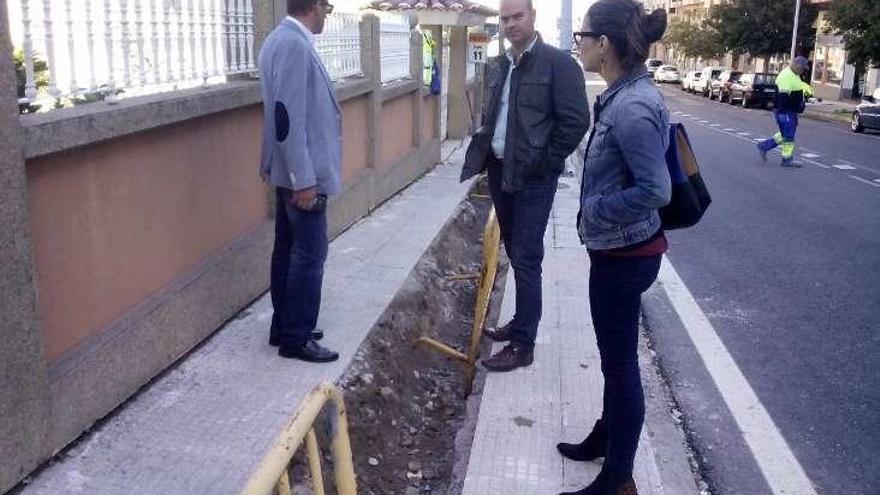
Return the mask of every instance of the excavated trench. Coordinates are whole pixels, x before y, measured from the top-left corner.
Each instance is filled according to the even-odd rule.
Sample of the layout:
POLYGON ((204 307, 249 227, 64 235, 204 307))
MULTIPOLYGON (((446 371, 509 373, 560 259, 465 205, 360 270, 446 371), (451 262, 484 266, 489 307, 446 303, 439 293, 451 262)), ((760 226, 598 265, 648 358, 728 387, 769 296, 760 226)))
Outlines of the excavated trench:
MULTIPOLYGON (((430 349, 415 346, 416 338, 428 336, 465 352, 473 325, 478 279, 452 280, 455 275, 479 274, 481 269, 483 231, 491 204, 484 181, 477 184, 432 242, 360 348, 353 363, 338 383, 345 395, 359 495, 458 494, 470 450, 482 378, 479 374, 471 398, 464 397, 465 381, 464 366, 430 349)), ((292 469, 292 479, 301 481, 293 487, 295 494, 310 494, 308 470, 300 454, 292 469)), ((496 281, 486 325, 495 325, 504 284, 496 281)), ((332 481, 332 461, 324 450, 325 487, 328 494, 335 493, 332 481)), ((506 273, 507 261, 502 256, 496 280, 502 282, 506 273)), ((325 431, 318 431, 321 445, 329 445, 325 431)))

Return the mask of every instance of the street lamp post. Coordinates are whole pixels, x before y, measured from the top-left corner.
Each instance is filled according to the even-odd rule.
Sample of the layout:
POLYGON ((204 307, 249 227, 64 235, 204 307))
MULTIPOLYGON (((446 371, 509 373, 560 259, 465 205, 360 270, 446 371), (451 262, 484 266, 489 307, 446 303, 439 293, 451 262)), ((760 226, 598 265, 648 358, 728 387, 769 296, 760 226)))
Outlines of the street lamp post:
POLYGON ((801 0, 795 0, 796 4, 794 20, 792 38, 791 53, 790 53, 792 61, 796 55, 797 41, 797 37, 799 26, 799 17, 801 5, 801 0))

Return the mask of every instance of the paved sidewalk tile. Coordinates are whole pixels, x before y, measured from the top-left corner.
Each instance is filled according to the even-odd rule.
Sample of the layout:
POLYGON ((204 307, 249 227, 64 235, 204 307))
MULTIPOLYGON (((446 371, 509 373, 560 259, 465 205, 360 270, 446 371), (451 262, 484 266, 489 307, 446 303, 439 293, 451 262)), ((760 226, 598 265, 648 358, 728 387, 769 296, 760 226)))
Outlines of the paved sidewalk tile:
POLYGON ((268 295, 261 298, 180 364, 149 387, 40 474, 24 489, 23 494, 156 495, 230 494, 238 492, 306 394, 322 381, 335 382, 350 364, 361 343, 426 249, 466 195, 470 185, 457 182, 464 153, 463 142, 448 142, 444 147, 445 162, 332 242, 327 265, 320 327, 326 331, 325 345, 342 353, 339 362, 321 365, 281 359, 267 341, 272 310, 268 295))
MULTIPOLYGON (((600 464, 565 461, 554 448, 558 441, 576 442, 583 439, 601 412, 602 382, 598 353, 589 313, 588 286, 589 259, 577 236, 575 220, 578 209, 579 180, 572 175, 562 177, 545 239, 544 284, 544 311, 535 350, 535 364, 509 373, 489 373, 485 384, 476 431, 463 491, 463 495, 551 495, 564 490, 577 490, 587 485, 599 472, 600 464)), ((641 495, 680 495, 697 491, 665 492, 648 426, 643 431, 636 462, 635 477, 641 495)), ((514 294, 513 273, 509 271, 499 322, 507 322, 514 313, 514 294)), ((495 344, 493 352, 501 348, 503 344, 495 344)))

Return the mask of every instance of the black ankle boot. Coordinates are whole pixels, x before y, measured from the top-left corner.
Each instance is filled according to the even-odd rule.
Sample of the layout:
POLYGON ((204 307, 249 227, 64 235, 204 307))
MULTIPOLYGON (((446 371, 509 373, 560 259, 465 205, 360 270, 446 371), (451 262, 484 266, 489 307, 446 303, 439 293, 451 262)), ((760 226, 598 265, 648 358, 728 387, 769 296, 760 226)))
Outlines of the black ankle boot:
POLYGON ((580 490, 573 492, 564 492, 559 495, 638 495, 637 489, 635 484, 631 477, 626 477, 613 482, 612 477, 603 471, 599 475, 590 485, 580 490))
POLYGON ((557 446, 558 451, 566 458, 576 461, 590 461, 605 456, 607 444, 607 431, 604 423, 601 419, 596 422, 592 431, 584 441, 578 444, 560 443, 557 446))

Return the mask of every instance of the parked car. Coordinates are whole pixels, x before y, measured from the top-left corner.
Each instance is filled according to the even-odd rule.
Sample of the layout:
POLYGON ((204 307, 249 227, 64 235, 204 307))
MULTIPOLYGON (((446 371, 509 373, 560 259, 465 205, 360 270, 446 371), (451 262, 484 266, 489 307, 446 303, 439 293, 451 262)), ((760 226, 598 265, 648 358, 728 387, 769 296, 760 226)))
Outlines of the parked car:
POLYGON ((754 105, 758 105, 762 108, 766 108, 775 98, 777 90, 775 82, 777 74, 771 73, 748 73, 741 76, 738 81, 734 82, 731 86, 729 103, 734 104, 739 101, 744 109, 754 105))
POLYGON ((670 65, 663 65, 656 70, 654 74, 654 80, 660 83, 677 83, 681 81, 680 76, 677 67, 670 65))
POLYGON ((728 69, 717 67, 707 67, 700 71, 701 75, 700 78, 693 83, 693 92, 701 95, 705 97, 709 97, 710 85, 713 80, 720 76, 721 73, 728 69))
POLYGON ((681 84, 681 88, 683 91, 692 92, 694 91, 694 83, 699 80, 702 74, 700 71, 690 71, 682 80, 681 84))
POLYGON ((647 59, 645 63, 647 69, 649 73, 653 76, 657 69, 663 65, 664 65, 662 61, 658 59, 647 59))
POLYGON ((858 105, 852 116, 852 128, 853 132, 860 133, 867 129, 880 129, 880 87, 874 91, 873 95, 865 97, 860 105, 858 105))
POLYGON ((709 96, 710 100, 717 98, 719 102, 724 102, 729 98, 731 90, 731 85, 741 77, 742 72, 728 70, 723 72, 714 80, 710 83, 710 92, 709 96))

